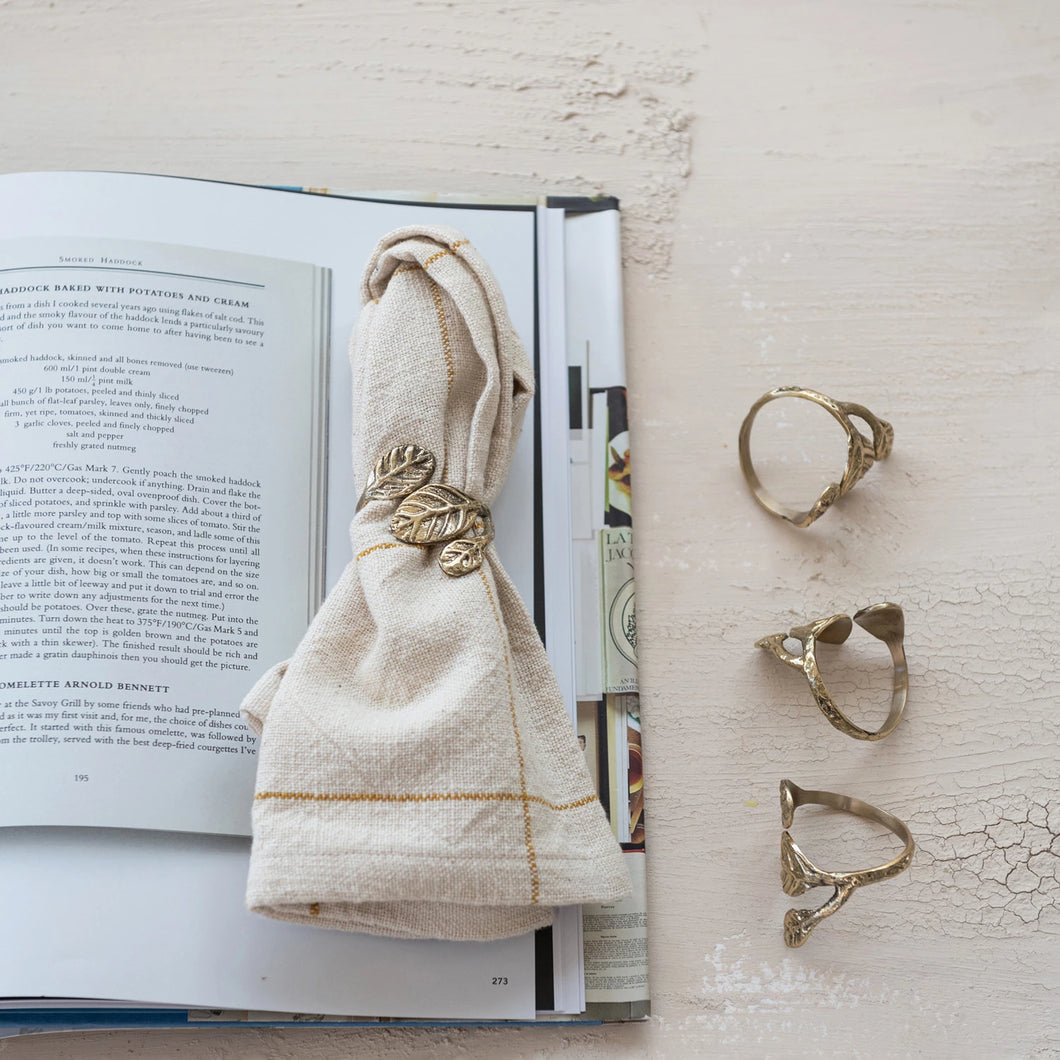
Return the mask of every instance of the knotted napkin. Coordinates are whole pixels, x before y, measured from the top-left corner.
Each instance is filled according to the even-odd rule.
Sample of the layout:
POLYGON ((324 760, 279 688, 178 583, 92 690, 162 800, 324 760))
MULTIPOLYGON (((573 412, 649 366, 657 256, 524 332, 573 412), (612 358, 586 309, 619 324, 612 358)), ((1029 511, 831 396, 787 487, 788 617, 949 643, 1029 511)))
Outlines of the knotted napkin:
POLYGON ((283 920, 398 937, 483 940, 521 934, 551 923, 552 906, 614 900, 630 894, 628 874, 596 794, 537 631, 495 552, 488 510, 505 481, 533 387, 532 368, 508 318, 500 287, 475 249, 452 228, 417 226, 396 230, 382 240, 368 264, 362 286, 363 306, 351 346, 353 374, 353 454, 355 479, 367 492, 351 526, 353 557, 293 656, 264 675, 241 706, 246 720, 261 735, 246 904, 252 911, 283 920), (418 539, 415 531, 436 528, 441 519, 449 546, 418 539))

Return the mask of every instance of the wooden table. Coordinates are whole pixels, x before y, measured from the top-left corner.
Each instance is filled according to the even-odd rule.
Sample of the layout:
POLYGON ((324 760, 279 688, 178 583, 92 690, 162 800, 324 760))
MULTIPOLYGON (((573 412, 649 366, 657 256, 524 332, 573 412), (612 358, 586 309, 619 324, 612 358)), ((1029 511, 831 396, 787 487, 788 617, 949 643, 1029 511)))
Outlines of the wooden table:
MULTIPOLYGON (((877 0, 700 0, 543 3, 119 0, 103 5, 10 0, 0 6, 0 169, 123 169, 271 183, 498 193, 609 191, 623 202, 650 862, 652 1022, 604 1029, 107 1033, 0 1043, 0 1057, 221 1056, 311 1057, 444 1055, 1045 1056, 1060 1052, 1060 750, 1056 468, 1060 123, 1060 9, 1044 0, 877 0), (735 438, 746 409, 766 389, 793 382, 864 404, 895 424, 895 452, 816 526, 800 532, 756 509, 739 475, 735 438), (781 777, 860 796, 906 819, 920 844, 911 870, 859 894, 799 951, 782 945, 777 784, 781 777), (799 678, 752 647, 760 635, 887 598, 905 606, 912 692, 907 719, 886 742, 857 744, 827 726, 799 678)), ((800 468, 805 439, 794 430, 788 456, 800 468)))

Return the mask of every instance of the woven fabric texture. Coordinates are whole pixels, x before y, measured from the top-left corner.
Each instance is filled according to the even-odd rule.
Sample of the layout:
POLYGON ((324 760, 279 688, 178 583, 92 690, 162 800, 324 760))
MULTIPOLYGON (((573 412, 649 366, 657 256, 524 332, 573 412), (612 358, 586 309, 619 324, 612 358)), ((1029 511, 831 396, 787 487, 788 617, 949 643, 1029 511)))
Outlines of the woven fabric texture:
MULTIPOLYGON (((293 656, 263 676, 243 703, 244 718, 261 736, 247 903, 252 912, 329 928, 403 937, 483 940, 521 934, 551 923, 553 906, 620 899, 631 892, 623 857, 600 806, 537 631, 491 544, 479 571, 454 579, 438 568, 437 548, 403 544, 388 529, 397 502, 377 500, 360 510, 350 526, 354 557, 293 656)), ((437 454, 434 481, 457 487, 488 506, 505 481, 533 387, 532 368, 508 318, 502 294, 487 265, 459 232, 437 226, 397 229, 381 241, 364 272, 362 309, 352 342, 354 475, 362 487, 376 459, 394 446, 416 443, 437 454)))

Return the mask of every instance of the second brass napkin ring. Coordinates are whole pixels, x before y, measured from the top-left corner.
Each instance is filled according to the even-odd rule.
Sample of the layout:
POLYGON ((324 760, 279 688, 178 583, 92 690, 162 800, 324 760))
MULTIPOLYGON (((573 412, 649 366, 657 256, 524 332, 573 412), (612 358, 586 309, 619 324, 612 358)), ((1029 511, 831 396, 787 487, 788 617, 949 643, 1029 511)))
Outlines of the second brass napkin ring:
POLYGON ((781 839, 781 876, 784 893, 794 898, 817 886, 835 887, 834 895, 823 905, 816 909, 789 909, 784 918, 784 938, 789 947, 801 946, 819 922, 836 912, 850 897, 856 888, 891 878, 905 870, 912 860, 915 844, 908 827, 898 818, 858 799, 832 792, 805 790, 786 779, 781 781, 780 789, 783 833, 781 839), (795 809, 805 804, 816 804, 859 816, 883 826, 899 837, 905 844, 903 851, 895 858, 875 868, 834 874, 817 868, 801 850, 790 835, 795 809))
POLYGON ((888 422, 878 418, 862 405, 836 401, 818 392, 797 386, 782 386, 768 392, 756 401, 743 421, 739 436, 739 454, 741 469, 757 503, 768 511, 801 528, 808 527, 826 511, 837 499, 851 490, 877 461, 885 459, 890 453, 893 445, 893 428, 888 422), (750 453, 750 435, 754 418, 763 406, 775 400, 790 397, 808 400, 827 410, 839 423, 847 434, 848 446, 846 465, 840 482, 830 484, 808 510, 800 510, 781 504, 765 489, 752 464, 750 453), (866 438, 851 421, 852 415, 862 420, 872 429, 872 439, 866 438))
POLYGON ((896 728, 906 707, 908 692, 908 671, 904 648, 904 614, 899 604, 884 602, 872 605, 856 612, 852 619, 847 614, 837 614, 793 629, 788 633, 778 633, 759 639, 755 645, 770 652, 778 659, 805 674, 820 710, 834 727, 853 738, 872 741, 884 738, 896 728), (874 731, 865 729, 852 722, 835 703, 824 682, 816 658, 816 646, 818 642, 837 645, 845 642, 852 631, 853 622, 887 645, 893 661, 894 679, 891 709, 882 726, 874 731), (788 638, 800 641, 803 647, 802 655, 794 655, 783 647, 788 638))
POLYGON ((372 500, 401 500, 390 524, 390 530, 397 539, 407 544, 420 545, 445 544, 439 559, 439 566, 448 576, 459 577, 479 569, 483 561, 483 551, 494 538, 494 527, 488 508, 461 490, 443 483, 429 483, 437 465, 434 454, 421 446, 410 444, 394 447, 378 459, 357 506, 358 511, 372 500))

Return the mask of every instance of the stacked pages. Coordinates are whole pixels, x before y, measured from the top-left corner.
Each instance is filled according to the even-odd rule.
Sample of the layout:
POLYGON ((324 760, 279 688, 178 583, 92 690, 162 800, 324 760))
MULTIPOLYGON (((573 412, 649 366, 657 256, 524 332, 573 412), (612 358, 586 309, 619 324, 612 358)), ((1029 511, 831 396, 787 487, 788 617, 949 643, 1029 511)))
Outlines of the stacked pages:
POLYGON ((64 173, 0 176, 0 818, 1 1028, 7 1033, 68 1027, 284 1021, 634 1019, 648 1014, 643 800, 636 673, 629 445, 623 356, 617 209, 614 203, 570 200, 509 205, 399 201, 121 174, 64 173), (635 898, 612 906, 559 909, 552 929, 492 944, 386 940, 264 920, 243 908, 257 744, 239 717, 238 704, 259 675, 294 649, 324 596, 351 557, 347 533, 356 497, 350 471, 350 384, 347 345, 359 307, 359 272, 382 234, 413 222, 451 225, 470 238, 498 277, 516 330, 535 359, 539 390, 507 486, 493 512, 502 560, 536 620, 635 884, 635 898))

